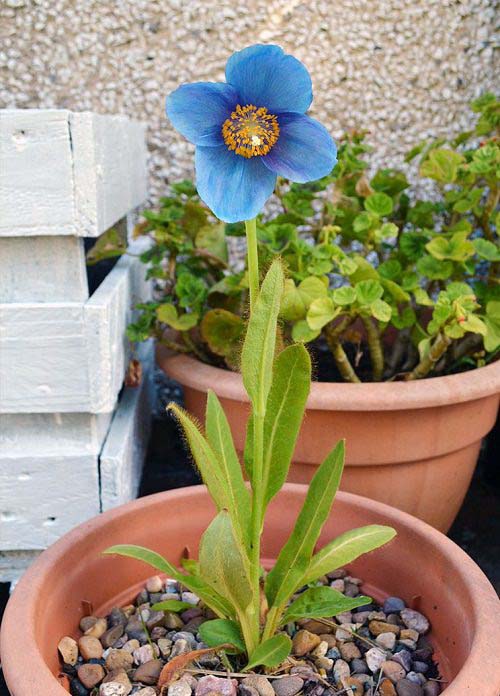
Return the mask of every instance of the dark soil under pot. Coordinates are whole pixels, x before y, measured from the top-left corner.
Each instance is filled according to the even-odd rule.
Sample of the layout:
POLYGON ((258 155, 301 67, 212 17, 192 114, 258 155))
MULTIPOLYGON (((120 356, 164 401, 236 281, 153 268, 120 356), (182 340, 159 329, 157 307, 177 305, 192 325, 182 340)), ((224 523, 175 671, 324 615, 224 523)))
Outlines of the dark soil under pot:
MULTIPOLYGON (((240 675, 246 661, 236 655, 223 660, 213 651, 198 656, 181 675, 170 678, 161 691, 163 666, 175 658, 206 647, 198 633, 201 622, 213 616, 198 604, 197 596, 185 591, 174 581, 154 576, 142 588, 132 604, 112 608, 104 619, 89 615, 82 618, 78 638, 65 637, 60 644, 63 678, 74 696, 128 696, 154 696, 160 692, 172 696, 279 696, 343 694, 350 696, 435 696, 441 692, 439 665, 434 661, 429 623, 423 614, 407 607, 402 599, 394 597, 386 599, 382 604, 372 603, 324 620, 304 620, 285 626, 293 642, 292 656, 282 667, 257 676, 240 675), (168 599, 182 600, 193 606, 180 613, 154 611, 151 605, 168 599)), ((324 579, 325 583, 353 598, 363 593, 362 580, 349 575, 347 570, 337 570, 324 579)))

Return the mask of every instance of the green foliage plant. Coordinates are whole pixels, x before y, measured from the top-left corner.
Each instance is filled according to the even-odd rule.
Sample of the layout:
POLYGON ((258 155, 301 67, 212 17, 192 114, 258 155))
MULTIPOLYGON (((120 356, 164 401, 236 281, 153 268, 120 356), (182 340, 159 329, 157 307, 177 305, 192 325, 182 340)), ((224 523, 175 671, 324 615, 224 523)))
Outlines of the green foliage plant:
POLYGON ((106 553, 124 555, 147 563, 197 594, 218 618, 204 622, 200 628, 201 638, 211 647, 225 646, 229 653, 241 654, 246 671, 260 666, 272 667, 284 661, 291 651, 291 641, 284 628, 287 623, 303 618, 330 617, 370 602, 368 597, 349 598, 332 588, 317 583, 325 574, 351 562, 361 554, 374 550, 394 537, 395 531, 389 527, 372 525, 346 532, 316 551, 316 546, 323 526, 329 515, 340 480, 344 461, 344 441, 339 442, 318 469, 311 483, 296 522, 272 569, 267 572, 261 568, 261 539, 268 505, 285 483, 310 388, 311 362, 307 349, 299 342, 283 348, 278 325, 285 277, 282 259, 273 260, 260 287, 258 280, 256 222, 248 220, 249 274, 251 293, 250 315, 241 353, 241 369, 244 385, 251 403, 244 459, 249 485, 245 481, 225 413, 215 392, 208 393, 204 431, 184 410, 172 403, 169 408, 181 425, 196 465, 217 508, 217 514, 201 537, 198 561, 190 560, 181 571, 158 553, 136 546, 120 545, 109 548, 106 553))
MULTIPOLYGON (((331 174, 317 181, 296 185, 279 178, 275 194, 281 206, 269 217, 258 216, 250 233, 257 241, 252 247, 261 267, 268 267, 276 257, 282 260, 286 276, 279 313, 282 339, 285 345, 300 342, 322 347, 336 371, 334 378, 349 382, 423 378, 479 367, 497 358, 500 347, 500 292, 499 195, 500 147, 498 139, 500 103, 492 94, 485 94, 471 104, 478 118, 474 128, 451 139, 440 138, 419 143, 405 159, 417 163, 421 181, 434 185, 434 195, 424 199, 415 193, 402 170, 382 168, 369 175, 369 147, 362 132, 347 133, 339 146, 338 162, 331 174)), ((140 340, 153 336, 178 352, 190 353, 211 364, 238 370, 249 293, 255 292, 256 280, 248 275, 257 268, 256 259, 237 273, 228 266, 228 239, 245 234, 244 223, 225 224, 213 218, 189 181, 172 185, 172 196, 161 200, 159 211, 147 211, 136 233, 150 236, 153 245, 141 256, 160 287, 160 299, 140 306, 138 319, 128 328, 129 339, 140 340)), ((124 249, 111 239, 102 243, 101 254, 123 253, 124 249)))

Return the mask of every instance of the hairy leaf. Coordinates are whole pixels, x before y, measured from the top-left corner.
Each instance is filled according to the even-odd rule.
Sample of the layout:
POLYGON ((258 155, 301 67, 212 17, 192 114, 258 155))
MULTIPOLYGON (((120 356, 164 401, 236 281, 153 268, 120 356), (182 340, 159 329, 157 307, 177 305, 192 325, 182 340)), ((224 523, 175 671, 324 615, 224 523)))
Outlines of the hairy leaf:
POLYGON ((223 510, 216 516, 202 536, 199 553, 200 573, 203 580, 208 584, 219 594, 227 598, 240 615, 253 600, 253 589, 248 574, 244 551, 237 541, 228 512, 223 510))
POLYGON ((245 644, 239 626, 236 622, 226 619, 216 619, 214 620, 206 621, 201 624, 198 630, 202 641, 210 647, 216 647, 222 644, 228 644, 234 646, 238 652, 245 652, 245 644))
POLYGON ((137 545, 117 545, 107 548, 103 553, 107 555, 115 554, 135 559, 144 562, 165 574, 169 577, 181 583, 200 597, 205 604, 222 617, 234 615, 234 609, 229 601, 223 596, 219 594, 209 586, 200 578, 183 574, 178 571, 178 569, 158 553, 137 545))
POLYGON ((303 345, 295 344, 286 348, 276 359, 273 372, 273 382, 267 403, 264 427, 264 456, 263 479, 264 501, 266 505, 281 488, 286 479, 299 431, 310 387, 311 365, 309 354, 303 345))
POLYGON ((228 506, 228 492, 227 483, 223 477, 220 464, 213 450, 190 415, 178 406, 172 403, 168 408, 176 417, 181 424, 194 460, 203 480, 207 487, 216 505, 219 510, 228 506))
POLYGON ((192 608, 193 605, 179 600, 171 599, 173 600, 167 600, 156 603, 151 606, 151 610, 155 611, 182 612, 188 609, 192 608))
POLYGON ((250 656, 245 671, 248 671, 259 665, 269 667, 273 667, 278 665, 286 659, 290 653, 292 646, 291 639, 285 633, 280 633, 262 642, 250 656))
POLYGON ((371 551, 383 545, 392 539, 396 534, 395 530, 389 527, 380 525, 370 525, 345 532, 329 543, 313 556, 306 572, 302 580, 302 584, 307 584, 336 569, 347 565, 363 554, 371 551))
POLYGON ((244 319, 235 314, 222 308, 210 309, 205 315, 201 323, 200 329, 203 340, 207 343, 211 351, 216 354, 224 357, 237 352, 245 327, 244 319))
POLYGON ((342 474, 344 459, 344 441, 340 441, 335 448, 326 458, 316 472, 309 486, 304 504, 291 534, 279 555, 275 565, 266 578, 265 589, 267 598, 270 605, 280 605, 296 590, 309 565, 314 548, 324 523, 328 517, 342 474))
POLYGON ((213 391, 209 389, 207 397, 206 418, 206 434, 208 442, 216 456, 220 466, 221 474, 227 489, 227 506, 236 532, 247 549, 250 543, 250 526, 251 522, 250 495, 245 485, 240 464, 227 418, 217 396, 213 391))
POLYGON ((309 589, 300 594, 298 598, 288 607, 280 623, 285 624, 289 622, 304 618, 321 618, 332 617, 343 612, 371 603, 371 598, 364 596, 358 596, 354 598, 347 597, 333 588, 323 586, 309 589))
POLYGON ((253 311, 250 318, 241 356, 241 369, 244 385, 256 412, 263 414, 271 385, 272 373, 272 367, 274 360, 276 338, 277 322, 284 282, 283 272, 280 260, 276 259, 272 264, 263 282, 253 311))

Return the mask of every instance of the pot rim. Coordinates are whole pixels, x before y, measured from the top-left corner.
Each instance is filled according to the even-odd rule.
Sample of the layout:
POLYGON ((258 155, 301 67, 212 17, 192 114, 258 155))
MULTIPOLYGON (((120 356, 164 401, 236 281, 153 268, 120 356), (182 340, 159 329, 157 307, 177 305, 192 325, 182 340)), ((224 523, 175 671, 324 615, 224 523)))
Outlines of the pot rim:
MULTIPOLYGON (((25 673, 15 675, 18 694, 49 693, 54 696, 68 694, 50 671, 38 649, 34 629, 37 613, 37 598, 41 588, 50 578, 51 568, 66 555, 67 549, 110 521, 117 521, 148 505, 177 498, 190 498, 208 494, 205 486, 200 485, 162 492, 136 500, 103 513, 79 525, 42 553, 23 575, 7 605, 0 633, 0 653, 10 681, 14 683, 10 665, 19 663, 19 646, 15 640, 8 640, 11 635, 19 637, 21 629, 24 642, 23 649, 23 659, 32 665, 31 674, 37 674, 37 684, 25 673)), ((484 667, 484 656, 496 641, 500 642, 500 628, 491 609, 498 600, 495 590, 479 567, 462 549, 444 535, 424 522, 388 505, 350 493, 338 491, 337 498, 350 506, 361 508, 371 516, 386 518, 396 526, 409 528, 415 533, 426 538, 431 546, 439 545, 450 564, 450 568, 457 570, 470 590, 468 598, 472 606, 471 627, 474 637, 474 643, 467 658, 450 686, 453 694, 458 695, 461 688, 467 681, 467 674, 475 673, 484 667)), ((303 484, 286 483, 283 489, 291 493, 305 494, 307 486, 303 484)))
MULTIPOLYGON (((436 407, 462 403, 500 394, 500 359, 489 365, 462 373, 407 382, 352 383, 328 383, 312 382, 311 388, 306 407, 311 410, 336 411, 390 411, 436 407)), ((174 354, 163 346, 157 346, 156 353, 157 364, 170 377, 184 386, 204 392, 213 389, 220 397, 242 402, 249 402, 239 373, 208 365, 194 357, 182 354, 174 354)))

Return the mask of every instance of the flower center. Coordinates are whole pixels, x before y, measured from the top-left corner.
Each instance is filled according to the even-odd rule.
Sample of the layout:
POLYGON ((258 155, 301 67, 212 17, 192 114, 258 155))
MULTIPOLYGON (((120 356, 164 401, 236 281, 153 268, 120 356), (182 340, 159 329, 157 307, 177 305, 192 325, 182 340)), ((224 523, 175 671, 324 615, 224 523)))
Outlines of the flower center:
POLYGON ((278 140, 280 130, 276 116, 269 113, 265 107, 258 108, 252 104, 244 106, 237 105, 230 117, 224 123, 222 127, 222 133, 224 141, 228 148, 237 154, 247 158, 266 155, 278 140))

